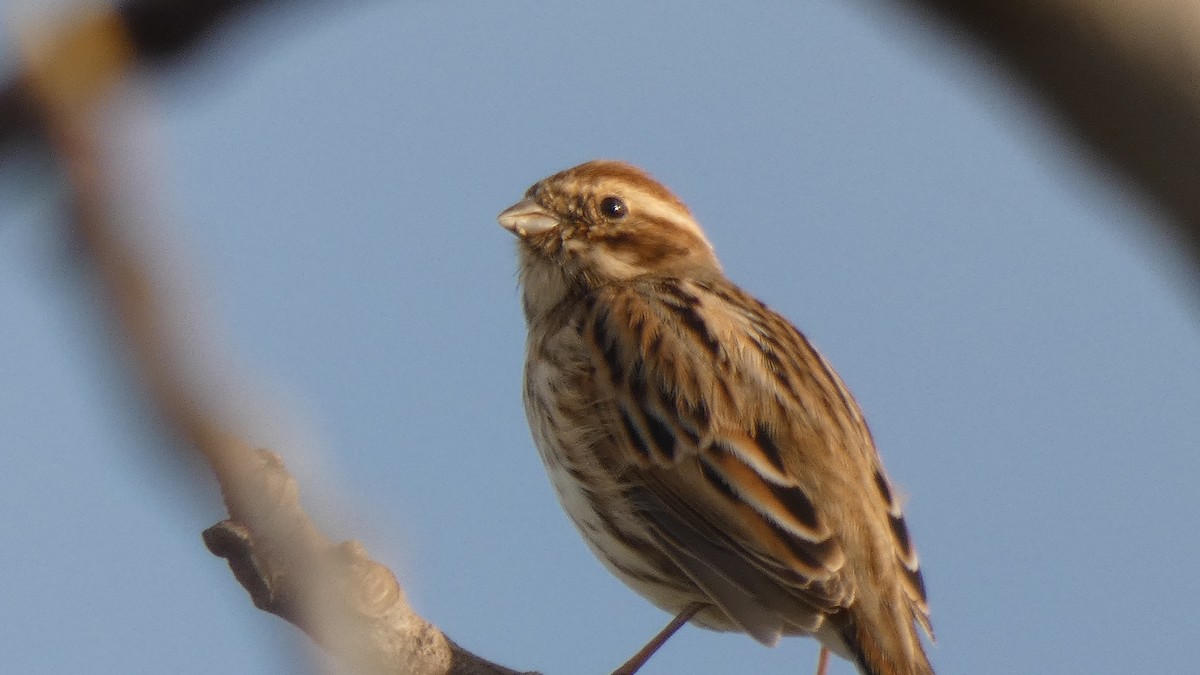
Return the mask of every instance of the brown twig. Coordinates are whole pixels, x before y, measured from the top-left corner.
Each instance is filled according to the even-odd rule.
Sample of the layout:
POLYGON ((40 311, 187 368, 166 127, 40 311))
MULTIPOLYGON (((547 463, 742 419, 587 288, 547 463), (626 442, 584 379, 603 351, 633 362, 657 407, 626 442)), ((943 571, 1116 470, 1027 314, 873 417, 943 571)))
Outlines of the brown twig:
MULTIPOLYGON (((204 540, 213 552, 224 557, 257 606, 289 620, 359 670, 370 672, 515 673, 462 650, 412 611, 393 575, 354 543, 334 544, 319 532, 300 506, 295 482, 276 455, 251 449, 231 431, 232 426, 199 403, 198 388, 172 353, 165 300, 142 261, 121 241, 113 222, 113 190, 106 177, 101 152, 87 120, 94 103, 134 61, 145 62, 182 52, 231 10, 262 3, 249 0, 134 0, 77 24, 63 37, 30 53, 30 69, 0 91, 0 142, 21 134, 48 137, 73 191, 74 226, 103 283, 115 321, 121 326, 137 376, 159 413, 187 443, 205 457, 219 480, 230 519, 206 531, 204 540)), ((1109 165, 1137 186, 1171 218, 1170 232, 1186 242, 1194 261, 1200 261, 1200 29, 1190 0, 1144 3, 1091 0, 907 0, 943 17, 1000 56, 1109 165)))
POLYGON ((204 532, 204 541, 213 553, 224 558, 257 607, 293 623, 356 672, 445 675, 518 675, 513 671, 464 651, 413 611, 391 571, 369 557, 358 542, 333 543, 318 530, 300 504, 298 486, 277 455, 252 448, 235 433, 233 424, 203 402, 200 383, 190 374, 194 366, 173 347, 183 341, 174 333, 172 317, 184 311, 169 299, 144 258, 126 240, 116 221, 117 194, 107 173, 94 113, 97 103, 110 94, 132 60, 133 48, 123 22, 114 14, 101 11, 75 24, 73 32, 27 47, 28 86, 40 105, 41 125, 71 191, 73 227, 84 255, 93 264, 112 318, 122 337, 135 378, 158 414, 181 439, 204 458, 215 474, 230 518, 204 532))

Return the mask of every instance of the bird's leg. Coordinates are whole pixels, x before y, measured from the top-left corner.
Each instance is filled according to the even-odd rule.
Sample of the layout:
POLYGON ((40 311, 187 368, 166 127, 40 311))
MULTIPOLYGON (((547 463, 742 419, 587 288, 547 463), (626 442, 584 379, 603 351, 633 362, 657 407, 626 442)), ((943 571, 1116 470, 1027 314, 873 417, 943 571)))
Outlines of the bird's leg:
POLYGON ((685 608, 676 616, 656 635, 632 657, 613 672, 612 675, 632 675, 637 672, 662 645, 676 632, 706 606, 702 603, 693 603, 685 608))
POLYGON ((826 647, 822 646, 819 654, 816 672, 816 675, 826 675, 829 661, 830 652, 826 647))

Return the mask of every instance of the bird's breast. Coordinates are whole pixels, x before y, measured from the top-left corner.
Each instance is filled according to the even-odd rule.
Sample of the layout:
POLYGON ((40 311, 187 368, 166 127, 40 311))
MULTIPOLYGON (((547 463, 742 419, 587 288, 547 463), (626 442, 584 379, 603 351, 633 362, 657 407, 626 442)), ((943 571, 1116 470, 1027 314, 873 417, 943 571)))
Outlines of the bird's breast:
POLYGON ((696 598, 694 589, 678 583, 671 572, 672 564, 659 553, 643 518, 639 517, 627 498, 620 456, 613 433, 616 412, 611 397, 599 382, 576 322, 566 321, 553 330, 531 329, 526 363, 524 400, 532 435, 561 504, 596 556, 620 579, 662 608, 675 612, 696 598))

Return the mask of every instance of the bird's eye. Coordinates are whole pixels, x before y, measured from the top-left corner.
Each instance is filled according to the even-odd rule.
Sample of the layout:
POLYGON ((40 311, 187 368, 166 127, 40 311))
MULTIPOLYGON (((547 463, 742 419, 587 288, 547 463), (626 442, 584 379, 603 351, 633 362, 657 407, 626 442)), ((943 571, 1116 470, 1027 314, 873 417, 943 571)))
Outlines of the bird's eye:
POLYGON ((601 214, 607 218, 614 219, 619 219, 624 217, 628 211, 626 204, 620 199, 614 196, 610 196, 604 198, 600 203, 599 209, 601 214))

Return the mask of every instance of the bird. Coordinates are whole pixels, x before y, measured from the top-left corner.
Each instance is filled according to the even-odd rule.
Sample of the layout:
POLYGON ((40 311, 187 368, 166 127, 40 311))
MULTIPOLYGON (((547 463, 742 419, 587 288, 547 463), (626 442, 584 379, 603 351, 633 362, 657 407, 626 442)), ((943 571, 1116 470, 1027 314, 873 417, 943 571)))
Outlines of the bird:
POLYGON ((516 236, 520 295, 527 331, 523 400, 532 436, 560 502, 594 554, 620 580, 675 619, 617 673, 633 673, 680 626, 688 622, 712 630, 741 632, 770 647, 783 636, 812 636, 821 644, 820 673, 831 650, 867 675, 933 675, 918 627, 933 641, 926 589, 897 491, 887 476, 860 407, 839 376, 797 327, 725 277, 713 247, 686 204, 642 169, 621 161, 593 160, 541 179, 497 218, 501 226, 516 236))

